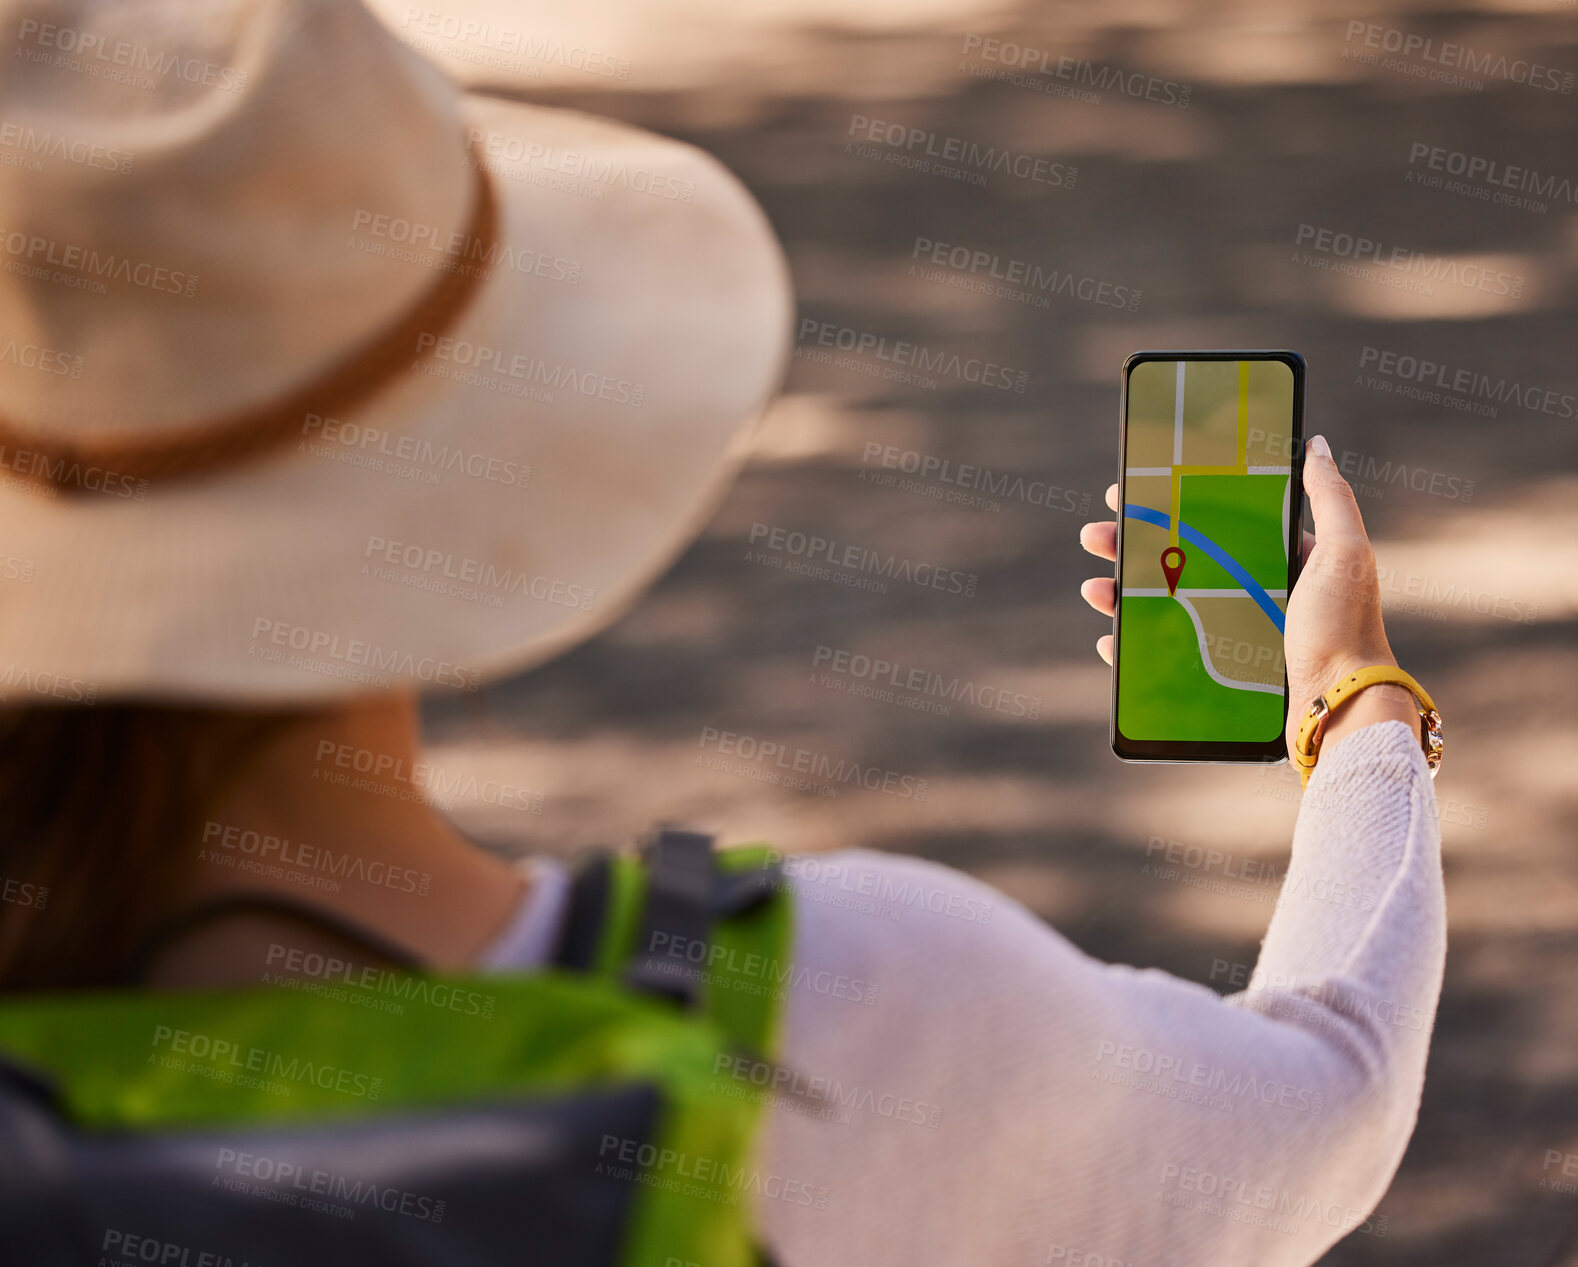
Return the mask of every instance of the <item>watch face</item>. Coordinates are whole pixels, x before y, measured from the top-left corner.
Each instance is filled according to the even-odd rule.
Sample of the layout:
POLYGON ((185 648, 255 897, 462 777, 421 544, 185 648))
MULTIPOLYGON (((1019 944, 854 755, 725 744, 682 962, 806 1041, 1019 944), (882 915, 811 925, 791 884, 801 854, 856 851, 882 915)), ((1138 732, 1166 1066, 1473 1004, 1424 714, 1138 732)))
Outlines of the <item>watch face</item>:
POLYGON ((1432 779, 1436 777, 1444 754, 1444 738, 1441 719, 1438 711, 1433 708, 1422 712, 1423 741, 1425 745, 1427 766, 1432 779))

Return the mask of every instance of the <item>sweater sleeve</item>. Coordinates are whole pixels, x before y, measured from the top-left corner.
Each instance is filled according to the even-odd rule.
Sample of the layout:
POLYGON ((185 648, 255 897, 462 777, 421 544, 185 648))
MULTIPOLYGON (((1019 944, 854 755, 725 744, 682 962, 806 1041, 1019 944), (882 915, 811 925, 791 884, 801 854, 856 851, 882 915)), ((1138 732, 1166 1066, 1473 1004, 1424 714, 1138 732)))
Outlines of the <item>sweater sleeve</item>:
POLYGON ((790 860, 798 920, 782 1062, 790 1074, 770 1093, 761 1153, 765 1192, 814 1193, 815 1200, 760 1199, 768 1239, 788 1266, 1052 1264, 1056 1267, 1291 1267, 1311 1263, 1349 1231, 1385 1232, 1370 1216, 1396 1170, 1415 1122, 1444 961, 1445 928, 1436 804, 1416 735, 1394 721, 1357 731, 1323 754, 1300 809, 1289 870, 1248 989, 1230 998, 1164 973, 1099 963, 990 887, 934 863, 855 851, 790 860))

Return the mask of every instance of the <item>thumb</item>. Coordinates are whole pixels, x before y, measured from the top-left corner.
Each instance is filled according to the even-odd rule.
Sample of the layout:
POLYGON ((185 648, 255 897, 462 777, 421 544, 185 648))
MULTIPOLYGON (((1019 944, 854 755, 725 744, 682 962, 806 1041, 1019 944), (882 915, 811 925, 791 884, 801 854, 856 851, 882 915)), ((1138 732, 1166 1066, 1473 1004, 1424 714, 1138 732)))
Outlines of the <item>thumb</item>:
POLYGON ((1337 467, 1328 444, 1323 436, 1318 435, 1309 440, 1303 470, 1303 486, 1309 502, 1317 541, 1327 542, 1367 540, 1361 514, 1352 489, 1337 467))

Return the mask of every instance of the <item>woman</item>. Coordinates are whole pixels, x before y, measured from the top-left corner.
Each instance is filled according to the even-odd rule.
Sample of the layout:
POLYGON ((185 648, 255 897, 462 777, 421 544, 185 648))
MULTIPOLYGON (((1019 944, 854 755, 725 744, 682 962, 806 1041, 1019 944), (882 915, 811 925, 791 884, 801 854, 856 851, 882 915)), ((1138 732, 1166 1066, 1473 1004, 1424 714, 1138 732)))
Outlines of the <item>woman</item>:
MULTIPOLYGON (((699 529, 739 462, 750 423, 781 372, 790 311, 783 264, 760 213, 728 175, 690 149, 579 116, 464 97, 353 4, 282 0, 213 10, 198 31, 144 4, 18 8, 17 29, 42 55, 15 61, 0 86, 0 115, 115 158, 113 170, 61 158, 0 170, 0 199, 14 228, 0 285, 0 325, 26 344, 0 367, 0 538, 29 576, 0 594, 0 881, 0 988, 13 993, 105 987, 135 961, 154 988, 253 987, 289 953, 485 974, 541 967, 562 935, 570 877, 548 859, 515 866, 477 848, 412 793, 420 690, 461 688, 541 662, 614 620, 699 529), (80 46, 168 48, 205 73, 141 84, 74 74, 48 55, 66 33, 80 46), (305 899, 333 918, 309 923, 255 904, 180 923, 217 899, 305 899)), ((1305 1264, 1367 1220, 1399 1163, 1416 1115, 1445 949, 1438 830, 1412 697, 1382 685, 1333 714, 1294 836, 1292 864, 1249 989, 1229 998, 1163 974, 1096 963, 1000 893, 936 864, 857 851, 786 863, 796 919, 780 1064, 848 1092, 838 1121, 774 1097, 756 1168, 811 1184, 823 1200, 759 1199, 758 1218, 785 1263, 1305 1264)), ((1390 663, 1373 560, 1353 496, 1318 438, 1304 470, 1316 533, 1286 616, 1294 728, 1314 698, 1357 666, 1390 663)), ((1114 524, 1085 525, 1085 549, 1112 560, 1114 524)), ((1096 578, 1082 592, 1110 615, 1114 582, 1096 578)))

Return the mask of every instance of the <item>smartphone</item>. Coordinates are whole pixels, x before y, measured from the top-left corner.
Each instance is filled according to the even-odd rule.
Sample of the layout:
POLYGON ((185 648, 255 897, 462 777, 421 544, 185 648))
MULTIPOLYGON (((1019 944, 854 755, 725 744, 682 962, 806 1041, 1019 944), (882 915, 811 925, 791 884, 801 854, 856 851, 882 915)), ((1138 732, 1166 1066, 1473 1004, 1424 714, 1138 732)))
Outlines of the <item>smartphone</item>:
POLYGON ((1111 731, 1112 750, 1123 761, 1272 762, 1285 760, 1288 693, 1283 644, 1287 599, 1297 579, 1301 558, 1304 360, 1291 351, 1144 351, 1130 356, 1123 367, 1111 731))

